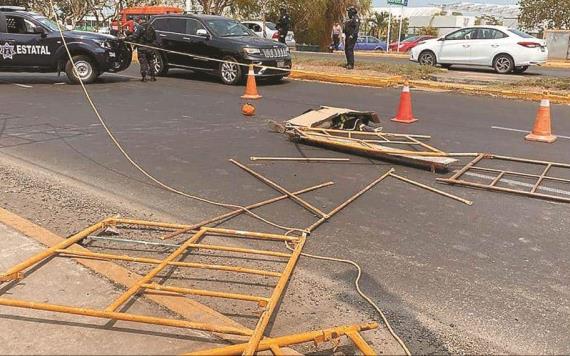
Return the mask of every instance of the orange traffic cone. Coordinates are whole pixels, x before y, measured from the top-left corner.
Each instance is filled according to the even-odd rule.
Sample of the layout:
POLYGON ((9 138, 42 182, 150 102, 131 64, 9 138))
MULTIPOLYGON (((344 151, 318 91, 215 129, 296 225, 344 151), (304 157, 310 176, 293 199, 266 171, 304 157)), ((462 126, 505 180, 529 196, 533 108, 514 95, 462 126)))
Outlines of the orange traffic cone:
POLYGON ((533 129, 531 133, 524 138, 530 141, 535 141, 547 143, 554 143, 557 139, 556 135, 552 135, 551 128, 551 124, 550 103, 549 99, 543 99, 541 101, 539 109, 537 113, 533 129))
POLYGON ((240 98, 247 99, 251 99, 253 100, 262 98, 262 96, 258 93, 257 89, 254 69, 253 64, 250 64, 249 69, 246 87, 244 95, 240 98))
POLYGON ((242 107, 242 114, 245 116, 255 116, 256 109, 253 105, 249 103, 245 103, 242 107))
POLYGON ((400 98, 400 101, 398 111, 396 117, 391 120, 392 121, 402 123, 410 124, 418 120, 414 118, 412 110, 411 95, 408 81, 405 81, 400 98))

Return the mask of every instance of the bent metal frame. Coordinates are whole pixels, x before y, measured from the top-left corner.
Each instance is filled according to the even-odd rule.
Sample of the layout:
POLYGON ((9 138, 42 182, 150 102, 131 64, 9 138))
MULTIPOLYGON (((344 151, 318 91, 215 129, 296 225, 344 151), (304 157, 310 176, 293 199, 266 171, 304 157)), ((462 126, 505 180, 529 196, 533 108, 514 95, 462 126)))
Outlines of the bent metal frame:
POLYGON ((552 168, 570 169, 570 164, 513 157, 488 154, 480 154, 451 177, 446 179, 438 178, 437 181, 453 185, 457 185, 516 194, 537 198, 570 203, 570 197, 566 197, 558 195, 548 194, 537 192, 540 190, 545 190, 544 183, 549 181, 569 184, 570 180, 550 175, 552 168), (520 163, 524 164, 544 167, 541 174, 531 174, 500 169, 496 169, 476 166, 486 160, 491 160, 520 163), (499 183, 504 182, 507 176, 522 178, 536 179, 530 190, 515 189, 498 186, 499 183), (463 176, 472 172, 481 172, 495 175, 489 184, 483 184, 462 179, 463 176))
POLYGON ((246 336, 250 338, 244 347, 244 354, 251 355, 255 353, 264 335, 265 330, 281 298, 306 241, 304 236, 296 237, 273 234, 203 227, 192 232, 192 236, 183 243, 173 252, 163 260, 108 254, 78 251, 74 251, 71 246, 109 226, 122 226, 165 229, 183 229, 189 226, 183 225, 113 218, 108 218, 86 229, 18 264, 0 275, 0 283, 24 278, 24 271, 54 256, 124 261, 155 265, 155 267, 104 309, 93 309, 26 301, 8 298, 0 298, 0 305, 117 320, 184 328, 226 334, 246 336), (147 291, 239 300, 257 303, 263 310, 254 329, 202 323, 184 320, 161 318, 118 311, 131 298, 147 291), (270 297, 182 288, 153 283, 153 279, 167 267, 198 268, 273 277, 278 279, 270 297), (281 273, 236 266, 212 265, 177 261, 187 250, 205 250, 231 252, 243 254, 269 256, 286 259, 287 263, 281 273), (278 242, 286 242, 293 247, 293 252, 287 253, 265 250, 258 250, 219 245, 208 245, 201 242, 207 235, 227 237, 231 239, 251 239, 278 242))

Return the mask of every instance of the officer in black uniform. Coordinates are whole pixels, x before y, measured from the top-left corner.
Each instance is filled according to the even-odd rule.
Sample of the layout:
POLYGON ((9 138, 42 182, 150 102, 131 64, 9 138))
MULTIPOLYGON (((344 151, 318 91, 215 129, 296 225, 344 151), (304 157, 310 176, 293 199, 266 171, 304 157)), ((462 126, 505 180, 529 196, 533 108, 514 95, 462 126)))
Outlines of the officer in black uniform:
POLYGON ((286 43, 286 38, 289 31, 290 25, 291 20, 286 8, 281 6, 280 11, 280 17, 276 25, 279 35, 279 42, 284 43, 286 43))
POLYGON ((347 9, 349 19, 344 23, 343 31, 345 35, 345 53, 347 61, 346 69, 354 69, 354 48, 357 42, 360 25, 360 20, 357 14, 357 10, 353 5, 347 9))
MULTIPOLYGON (((156 41, 156 33, 151 24, 145 22, 143 18, 139 18, 135 25, 135 30, 133 34, 127 37, 127 41, 141 44, 149 46, 154 46, 156 41)), ((150 75, 150 81, 156 81, 156 75, 154 66, 151 65, 156 54, 153 49, 139 46, 137 49, 139 65, 140 65, 140 72, 142 77, 141 81, 145 82, 150 75)))

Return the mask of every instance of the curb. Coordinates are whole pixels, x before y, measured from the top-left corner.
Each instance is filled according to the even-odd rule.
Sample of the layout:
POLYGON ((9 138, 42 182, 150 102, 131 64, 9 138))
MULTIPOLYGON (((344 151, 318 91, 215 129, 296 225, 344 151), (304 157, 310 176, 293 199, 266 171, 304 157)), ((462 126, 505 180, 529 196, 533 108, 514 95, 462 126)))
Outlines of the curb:
MULTIPOLYGON (((409 83, 414 87, 422 89, 433 89, 454 91, 470 95, 483 95, 529 101, 536 101, 547 98, 553 103, 570 105, 570 96, 567 95, 548 93, 546 95, 544 91, 526 91, 504 90, 475 85, 452 83, 445 83, 422 80, 410 80, 409 83)), ((402 85, 405 80, 401 77, 396 76, 388 77, 369 77, 349 76, 330 74, 292 71, 290 78, 294 79, 311 80, 334 83, 352 85, 378 87, 382 88, 402 85)))
MULTIPOLYGON (((149 294, 144 298, 154 302, 187 319, 206 323, 227 325, 237 327, 245 328, 244 326, 208 307, 191 299, 174 297, 165 295, 155 295, 149 294)), ((1 223, 34 240, 46 246, 50 247, 64 240, 63 238, 40 226, 39 226, 28 220, 4 209, 0 208, 0 223, 1 223)), ((141 278, 143 277, 127 269, 112 262, 106 261, 74 258, 74 260, 80 264, 114 283, 128 288, 141 278)), ((212 333, 208 333, 224 340, 233 343, 238 343, 247 342, 248 338, 238 336, 212 333)), ((80 251, 90 251, 78 245, 74 245, 69 248, 80 251)))

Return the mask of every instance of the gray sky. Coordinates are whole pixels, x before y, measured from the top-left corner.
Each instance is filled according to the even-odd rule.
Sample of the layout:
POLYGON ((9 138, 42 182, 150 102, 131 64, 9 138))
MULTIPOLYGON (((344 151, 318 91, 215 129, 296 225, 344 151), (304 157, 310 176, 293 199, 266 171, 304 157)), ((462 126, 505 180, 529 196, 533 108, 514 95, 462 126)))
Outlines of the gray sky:
MULTIPOLYGON (((498 4, 517 4, 519 0, 409 0, 409 6, 413 7, 422 6, 428 6, 432 4, 440 4, 448 3, 467 2, 479 3, 498 4)), ((386 6, 386 0, 373 0, 374 6, 386 6)))

